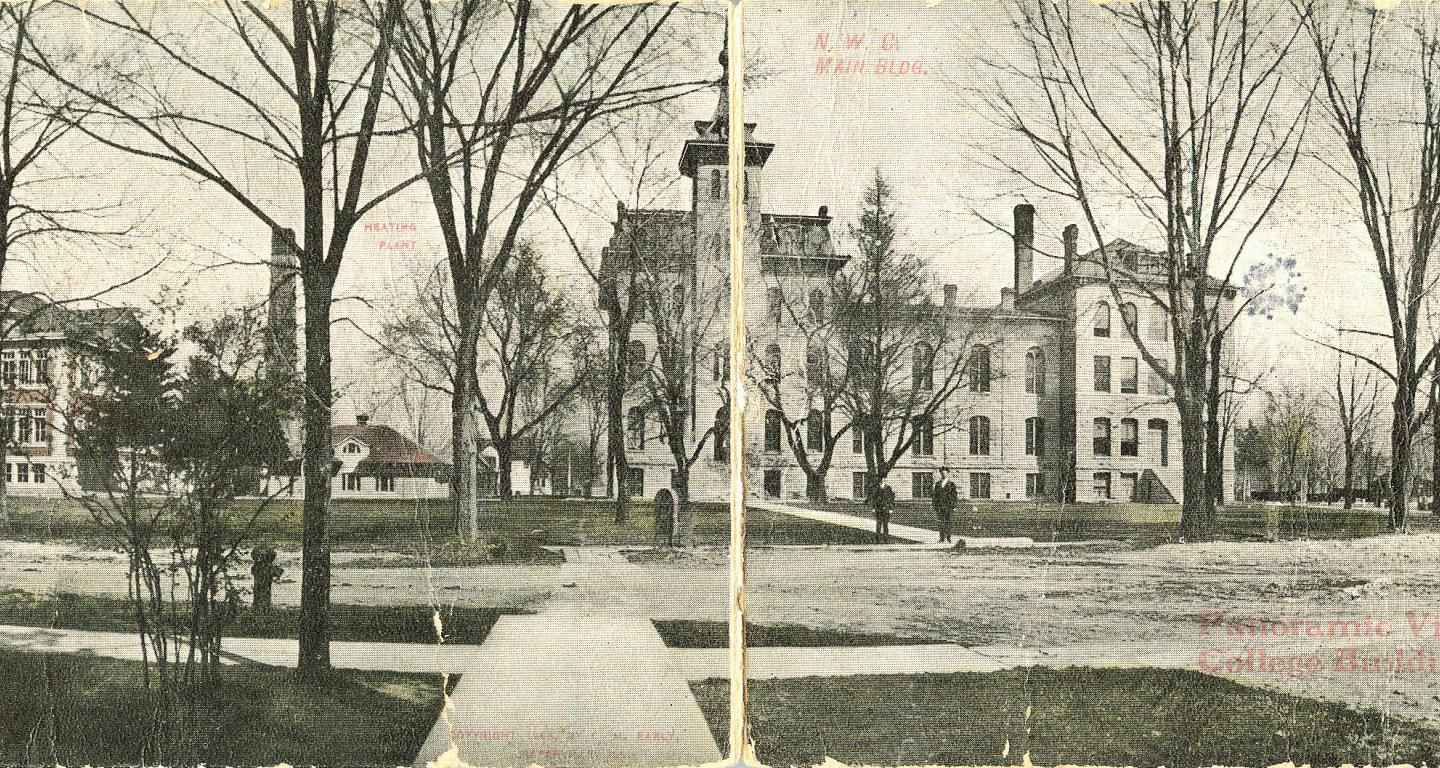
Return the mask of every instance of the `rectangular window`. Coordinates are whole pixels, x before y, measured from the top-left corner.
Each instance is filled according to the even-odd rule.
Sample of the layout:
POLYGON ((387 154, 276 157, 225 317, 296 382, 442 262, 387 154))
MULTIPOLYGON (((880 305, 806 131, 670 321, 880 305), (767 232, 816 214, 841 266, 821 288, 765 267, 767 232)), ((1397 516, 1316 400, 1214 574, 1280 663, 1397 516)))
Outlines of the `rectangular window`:
POLYGON ((1127 501, 1135 501, 1138 483, 1138 473, 1127 472, 1120 474, 1121 490, 1121 497, 1127 501))
POLYGON ((1094 391, 1101 392, 1107 392, 1111 391, 1111 362, 1109 356, 1094 356, 1094 391))
POLYGON ((15 384, 17 380, 17 372, 16 353, 13 351, 5 351, 0 357, 0 371, 3 371, 3 381, 6 386, 11 386, 15 384))
POLYGON ((1044 496, 1044 486, 1043 475, 1039 473, 1027 473, 1026 478, 1026 498, 1038 498, 1044 496))
POLYGON ((970 498, 975 499, 989 499, 991 490, 990 487, 990 473, 981 473, 973 472, 969 474, 970 486, 970 498))
POLYGON ((631 498, 643 498, 645 494, 645 488, 644 473, 643 469, 637 468, 627 468, 623 481, 626 491, 626 495, 631 498))
POLYGON ((781 494, 781 470, 777 469, 769 469, 764 471, 763 478, 763 487, 765 498, 779 498, 781 494))
POLYGON ((1031 417, 1026 419, 1026 432, 1025 455, 1038 456, 1044 454, 1044 419, 1039 417, 1031 417))
POLYGON ((18 380, 20 384, 25 385, 32 384, 34 380, 33 377, 32 353, 28 352, 19 353, 18 358, 19 369, 18 374, 18 380))
POLYGON ((1100 499, 1112 499, 1111 482, 1111 473, 1107 472, 1098 472, 1093 474, 1093 490, 1096 497, 1100 499))
POLYGON ((31 466, 32 481, 35 483, 45 483, 45 466, 42 464, 35 464, 31 466))
POLYGON ((1168 428, 1168 422, 1163 419, 1150 419, 1147 425, 1151 431, 1157 433, 1156 437, 1159 447, 1159 456, 1160 466, 1165 467, 1169 465, 1168 428))
POLYGON ((1104 417, 1094 419, 1093 454, 1097 456, 1112 456, 1111 439, 1111 423, 1109 419, 1104 417))
POLYGON ((35 371, 37 383, 46 385, 51 384, 49 351, 39 350, 35 354, 35 371))
POLYGON ((360 475, 355 473, 343 473, 342 478, 343 490, 350 491, 360 491, 360 475))
POLYGON ((375 490, 383 492, 393 492, 395 489, 395 478, 387 476, 377 476, 375 479, 375 490))
POLYGON ((867 472, 854 472, 852 475, 852 499, 855 501, 862 501, 867 499, 869 486, 867 472))
POLYGON ((1170 325, 1168 312, 1160 311, 1152 315, 1150 319, 1148 337, 1154 340, 1164 341, 1169 339, 1170 325))
POLYGON ((42 407, 31 409, 31 415, 33 438, 36 443, 44 444, 48 439, 48 425, 46 409, 42 407))
POLYGON ((1138 421, 1132 418, 1121 419, 1120 428, 1120 456, 1125 457, 1139 457, 1138 421))
POLYGON ((20 444, 30 444, 32 441, 32 431, 33 423, 31 419, 27 418, 23 410, 14 417, 14 422, 17 426, 17 432, 16 441, 20 444))
POLYGON ((1124 357, 1120 359, 1120 391, 1123 393, 1138 393, 1138 362, 1137 358, 1129 357, 1124 357))
POLYGON ((29 483, 29 465, 24 463, 16 464, 16 483, 29 483))
POLYGON ((934 485, 934 475, 930 472, 914 472, 912 475, 912 497, 918 499, 927 499, 932 497, 934 485))

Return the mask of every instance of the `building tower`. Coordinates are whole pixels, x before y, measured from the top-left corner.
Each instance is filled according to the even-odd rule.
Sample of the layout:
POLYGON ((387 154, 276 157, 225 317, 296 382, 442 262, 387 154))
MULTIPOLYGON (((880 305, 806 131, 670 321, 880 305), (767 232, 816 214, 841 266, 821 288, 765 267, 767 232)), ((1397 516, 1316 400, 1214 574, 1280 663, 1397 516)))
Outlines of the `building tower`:
POLYGON ((298 255, 293 230, 277 228, 272 231, 269 274, 268 319, 265 359, 268 374, 277 378, 297 377, 299 371, 298 336, 297 280, 299 269, 298 255))

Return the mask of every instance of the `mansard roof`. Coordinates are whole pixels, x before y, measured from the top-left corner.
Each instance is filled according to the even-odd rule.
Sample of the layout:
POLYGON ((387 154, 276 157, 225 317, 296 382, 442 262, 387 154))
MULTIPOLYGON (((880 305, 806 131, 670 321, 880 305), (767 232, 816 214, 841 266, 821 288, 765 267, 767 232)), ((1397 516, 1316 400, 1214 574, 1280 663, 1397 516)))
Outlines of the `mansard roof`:
POLYGON ((128 307, 72 308, 31 293, 7 290, 0 292, 0 321, 9 338, 32 336, 59 337, 92 345, 97 345, 117 338, 122 331, 138 328, 141 324, 138 310, 128 307))

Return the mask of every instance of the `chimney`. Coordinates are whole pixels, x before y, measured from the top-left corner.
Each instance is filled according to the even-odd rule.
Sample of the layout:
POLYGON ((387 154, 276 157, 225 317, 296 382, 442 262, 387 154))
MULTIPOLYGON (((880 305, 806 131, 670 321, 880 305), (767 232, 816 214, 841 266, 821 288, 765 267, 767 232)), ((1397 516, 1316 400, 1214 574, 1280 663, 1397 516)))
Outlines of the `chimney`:
POLYGON ((957 294, 958 290, 956 284, 945 284, 943 287, 943 293, 944 297, 943 302, 945 307, 952 308, 956 306, 957 302, 957 294))
POLYGON ((271 254, 269 262, 268 338, 265 353, 266 363, 272 375, 279 377, 295 377, 300 369, 298 356, 297 275, 300 268, 293 230, 277 228, 272 230, 271 254))
POLYGON ((1017 294, 1025 291, 1033 285, 1034 235, 1034 206, 1023 203, 1014 207, 1014 289, 1017 294))
POLYGON ((357 414, 356 418, 356 422, 358 426, 367 426, 369 417, 368 414, 357 414))
POLYGON ((1064 255, 1064 264, 1063 269, 1065 274, 1071 274, 1073 270, 1078 253, 1077 243, 1078 237, 1078 227, 1074 224, 1070 224, 1065 227, 1063 231, 1064 255))
POLYGON ((1001 288, 1001 310, 1013 310, 1015 306, 1017 292, 1013 288, 1001 288))
POLYGON ((818 211, 818 217, 824 218, 828 218, 828 206, 824 205, 820 205, 818 211))

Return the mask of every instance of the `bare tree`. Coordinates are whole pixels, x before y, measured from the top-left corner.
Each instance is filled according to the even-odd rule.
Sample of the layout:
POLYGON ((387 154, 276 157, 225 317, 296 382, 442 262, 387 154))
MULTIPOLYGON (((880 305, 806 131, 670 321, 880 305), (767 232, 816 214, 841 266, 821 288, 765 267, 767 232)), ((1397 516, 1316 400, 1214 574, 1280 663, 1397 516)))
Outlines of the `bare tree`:
POLYGON ((1394 386, 1391 404, 1389 525, 1392 530, 1405 530, 1414 441, 1425 420, 1418 406, 1419 388, 1440 354, 1440 337, 1423 343, 1424 307, 1438 276, 1431 262, 1440 228, 1440 63, 1440 35, 1428 8, 1381 13, 1356 4, 1317 4, 1306 2, 1298 4, 1313 46, 1323 86, 1323 105, 1344 153, 1331 167, 1351 191, 1376 264, 1388 315, 1388 328, 1383 331, 1345 327, 1344 331, 1388 340, 1392 359, 1387 362, 1357 350, 1343 350, 1369 364, 1394 386))
POLYGON ((1360 365, 1353 361, 1348 366, 1343 357, 1336 359, 1333 388, 1329 396, 1336 409, 1343 457, 1343 500, 1345 509, 1353 508, 1355 475, 1358 456, 1371 441, 1376 413, 1380 402, 1378 381, 1372 378, 1372 371, 1368 370, 1361 374, 1360 365))
POLYGON ((556 410, 569 402, 584 380, 555 370, 555 357, 568 339, 572 308, 553 288, 536 252, 526 244, 517 253, 497 282, 497 298, 485 311, 483 340, 489 348, 489 359, 482 362, 498 380, 498 386, 491 392, 485 381, 477 381, 473 390, 497 455, 498 491, 502 498, 512 497, 511 466, 513 447, 518 439, 544 430, 556 410))
POLYGON ((33 58, 49 75, 85 99, 78 128, 105 145, 179 170, 216 188, 279 237, 289 237, 287 223, 298 219, 300 235, 294 242, 304 300, 303 472, 305 480, 298 674, 313 680, 330 668, 330 558, 328 524, 332 438, 331 314, 335 286, 351 235, 362 218, 417 179, 376 179, 369 166, 375 139, 386 134, 381 114, 395 31, 402 13, 402 0, 386 0, 364 19, 338 0, 296 0, 284 6, 264 7, 235 1, 182 14, 121 1, 99 6, 65 2, 75 21, 130 47, 137 57, 133 70, 77 70, 67 62, 37 50, 33 58), (275 163, 283 172, 275 177, 255 173, 251 163, 257 157, 275 163))
POLYGON ((1094 257, 1118 303, 1123 293, 1145 296, 1169 316, 1171 349, 1162 350, 1128 329, 1144 360, 1173 390, 1180 418, 1183 472, 1181 537, 1195 539, 1212 532, 1217 499, 1212 494, 1223 466, 1219 437, 1222 403, 1221 353, 1226 335, 1246 305, 1235 306, 1232 279, 1247 243, 1277 202, 1295 165, 1308 116, 1310 84, 1288 80, 1286 66, 1302 26, 1280 6, 1247 2, 1142 2, 1102 7, 1066 0, 1016 0, 1015 14, 1024 44, 1024 63, 998 65, 1030 98, 1013 98, 1014 88, 1001 88, 989 99, 1001 121, 1031 149, 1039 171, 1001 159, 1002 164, 1036 190, 1075 200, 1098 247, 1094 257), (1138 264, 1109 248, 1112 209, 1138 219, 1164 243, 1158 264, 1138 264))
POLYGON ((783 354, 778 344, 757 350, 753 338, 747 338, 748 359, 754 362, 746 375, 767 406, 767 420, 778 420, 785 441, 807 479, 807 496, 815 502, 827 500, 827 478, 839 441, 851 431, 852 423, 844 409, 851 373, 845 354, 846 333, 842 333, 841 314, 836 311, 832 286, 788 293, 778 281, 767 288, 767 300, 774 304, 761 309, 770 315, 766 321, 797 331, 796 337, 803 345, 804 355, 783 354))
MULTIPOLYGON (((453 3, 415 0, 400 25, 398 88, 445 246, 455 310, 457 371, 475 368, 487 304, 515 250, 537 196, 561 166, 586 150, 620 118, 693 91, 701 82, 679 82, 666 75, 662 62, 672 48, 669 31, 677 5, 568 5, 562 9, 521 0, 507 4, 468 0, 453 3)), ((470 417, 477 394, 470 390, 469 376, 459 375, 452 399, 452 440, 456 464, 452 487, 456 516, 472 537, 478 530, 478 512, 474 485, 476 425, 470 417)))
MULTIPOLYGON (((889 185, 878 171, 866 190, 859 224, 851 228, 859 252, 836 281, 835 314, 846 353, 846 386, 841 395, 845 409, 862 445, 870 484, 877 490, 907 453, 931 454, 937 436, 956 427, 952 415, 960 410, 960 396, 964 391, 987 392, 999 369, 992 368, 988 347, 980 343, 989 324, 989 310, 935 306, 929 273, 920 258, 896 250, 895 214, 889 185)), ((988 425, 983 440, 988 454, 988 425)))

